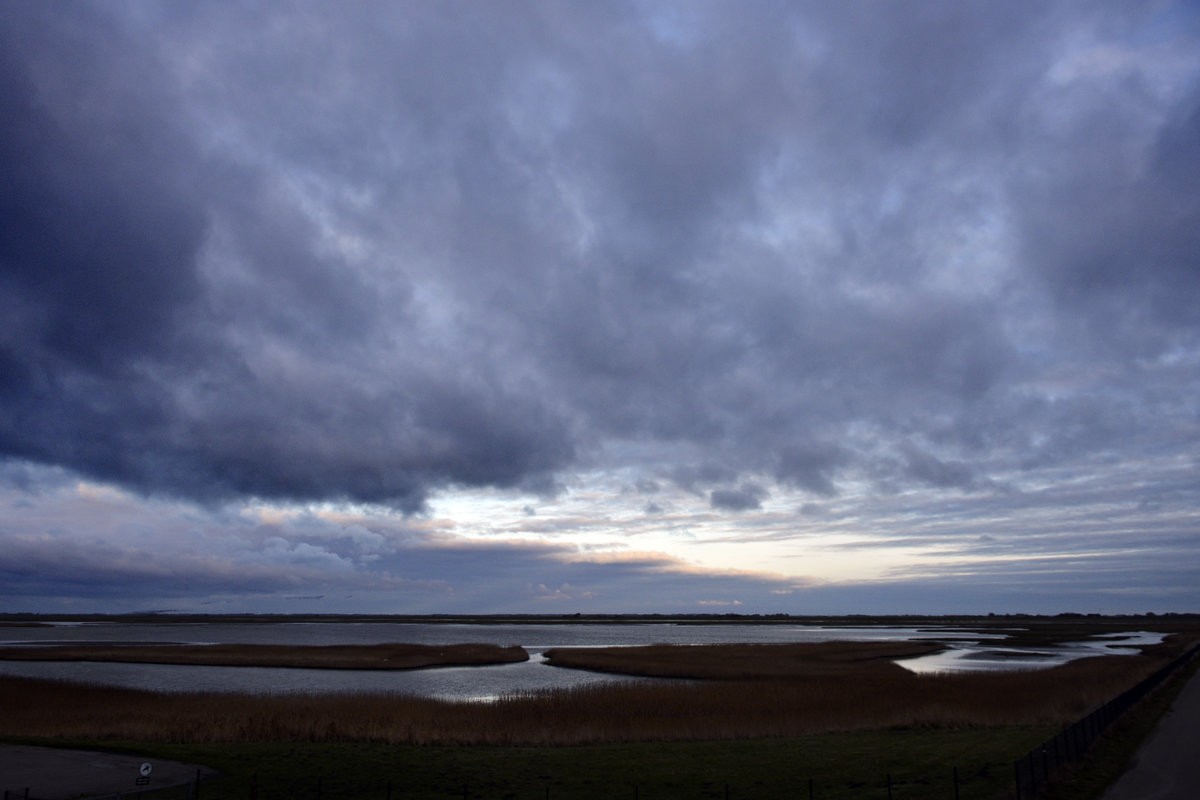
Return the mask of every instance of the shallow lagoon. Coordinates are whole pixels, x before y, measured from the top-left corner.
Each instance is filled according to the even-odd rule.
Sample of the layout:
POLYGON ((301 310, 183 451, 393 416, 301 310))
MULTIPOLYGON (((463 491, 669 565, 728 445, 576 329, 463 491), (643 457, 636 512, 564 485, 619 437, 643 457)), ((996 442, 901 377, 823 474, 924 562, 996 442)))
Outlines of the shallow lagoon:
POLYGON ((531 655, 529 662, 481 667, 448 667, 408 671, 363 671, 74 662, 0 662, 0 674, 69 680, 170 692, 223 691, 254 693, 314 693, 377 692, 402 693, 466 701, 491 699, 508 693, 580 686, 606 682, 656 680, 613 676, 548 666, 541 655, 551 647, 665 644, 768 643, 850 640, 937 639, 951 645, 945 652, 900 663, 917 672, 1038 668, 1103 653, 1137 653, 1136 646, 1158 643, 1163 637, 1150 633, 1115 634, 1101 639, 1033 650, 1003 646, 1004 635, 934 627, 823 627, 792 625, 639 623, 635 624, 488 624, 341 622, 198 623, 138 624, 114 622, 5 630, 2 644, 31 646, 88 642, 109 643, 230 643, 316 645, 398 642, 437 644, 478 642, 523 646, 531 655))

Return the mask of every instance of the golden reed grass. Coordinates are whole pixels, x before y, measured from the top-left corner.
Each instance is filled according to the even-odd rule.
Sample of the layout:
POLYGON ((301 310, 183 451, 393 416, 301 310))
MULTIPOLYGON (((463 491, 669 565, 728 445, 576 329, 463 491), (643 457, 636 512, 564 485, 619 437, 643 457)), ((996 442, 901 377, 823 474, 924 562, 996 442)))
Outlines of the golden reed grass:
POLYGON ((843 664, 841 669, 783 678, 620 684, 508 696, 491 703, 457 703, 397 695, 316 695, 166 694, 19 678, 0 678, 0 736, 103 739, 169 742, 353 741, 424 744, 563 745, 605 742, 776 737, 835 731, 923 727, 965 727, 1007 725, 1063 725, 1081 716, 1163 665, 1179 648, 1159 645, 1142 655, 1089 658, 1048 669, 997 673, 917 675, 887 661, 871 660, 843 664))

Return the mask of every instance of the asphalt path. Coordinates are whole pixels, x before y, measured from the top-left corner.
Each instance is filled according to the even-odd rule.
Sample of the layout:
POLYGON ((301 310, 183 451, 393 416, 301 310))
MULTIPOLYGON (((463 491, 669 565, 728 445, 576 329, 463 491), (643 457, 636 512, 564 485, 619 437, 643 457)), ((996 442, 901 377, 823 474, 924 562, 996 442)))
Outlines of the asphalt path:
POLYGON ((1103 796, 1101 800, 1195 800, 1200 797, 1200 672, 1197 672, 1176 698, 1173 704, 1135 756, 1131 768, 1120 777, 1103 796))
POLYGON ((30 800, 64 800, 71 798, 128 793, 184 783, 194 780, 199 770, 202 778, 216 775, 214 771, 206 767, 133 755, 17 745, 0 745, 0 792, 6 792, 9 798, 23 799, 27 789, 30 800), (142 775, 142 764, 152 765, 145 785, 136 782, 142 775))

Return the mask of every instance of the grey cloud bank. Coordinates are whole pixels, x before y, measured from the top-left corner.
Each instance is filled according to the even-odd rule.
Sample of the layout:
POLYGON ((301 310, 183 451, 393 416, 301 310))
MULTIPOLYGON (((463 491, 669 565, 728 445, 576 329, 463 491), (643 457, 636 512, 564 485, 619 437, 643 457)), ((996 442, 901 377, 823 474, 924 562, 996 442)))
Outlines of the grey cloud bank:
POLYGON ((0 361, 0 582, 10 605, 212 603, 264 609, 286 596, 322 595, 330 610, 555 610, 556 601, 601 610, 671 610, 721 602, 761 611, 864 610, 897 600, 917 611, 974 610, 1190 610, 1200 606, 1200 482, 1196 466, 1200 385, 1200 15, 1190 3, 557 3, 319 4, 29 3, 0 1, 0 361), (269 532, 251 521, 268 511, 285 515, 269 532))

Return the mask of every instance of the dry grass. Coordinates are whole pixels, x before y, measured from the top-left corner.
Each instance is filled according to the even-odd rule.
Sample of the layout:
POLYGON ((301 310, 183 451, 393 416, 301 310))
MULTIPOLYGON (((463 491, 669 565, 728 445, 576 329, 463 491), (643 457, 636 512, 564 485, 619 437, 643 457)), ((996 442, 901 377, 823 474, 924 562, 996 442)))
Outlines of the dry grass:
MULTIPOLYGON (((844 660, 837 668, 784 678, 613 685, 505 697, 494 703, 454 703, 404 696, 251 696, 231 694, 164 694, 17 678, 0 679, 0 735, 172 742, 361 741, 421 744, 560 745, 609 742, 760 738, 825 732, 906 728, 957 728, 1003 725, 1062 725, 1074 720, 1160 667, 1178 648, 1163 645, 1143 655, 1091 658, 1040 671, 920 676, 882 660, 844 660)), ((703 660, 703 646, 686 649, 691 657, 703 660)))
POLYGON ((0 660, 43 661, 84 661, 219 666, 291 667, 348 670, 401 670, 440 666, 467 666, 512 663, 529 660, 528 652, 518 646, 504 647, 486 644, 430 645, 389 643, 372 645, 293 646, 283 645, 231 644, 195 645, 69 645, 40 647, 0 648, 0 660))

